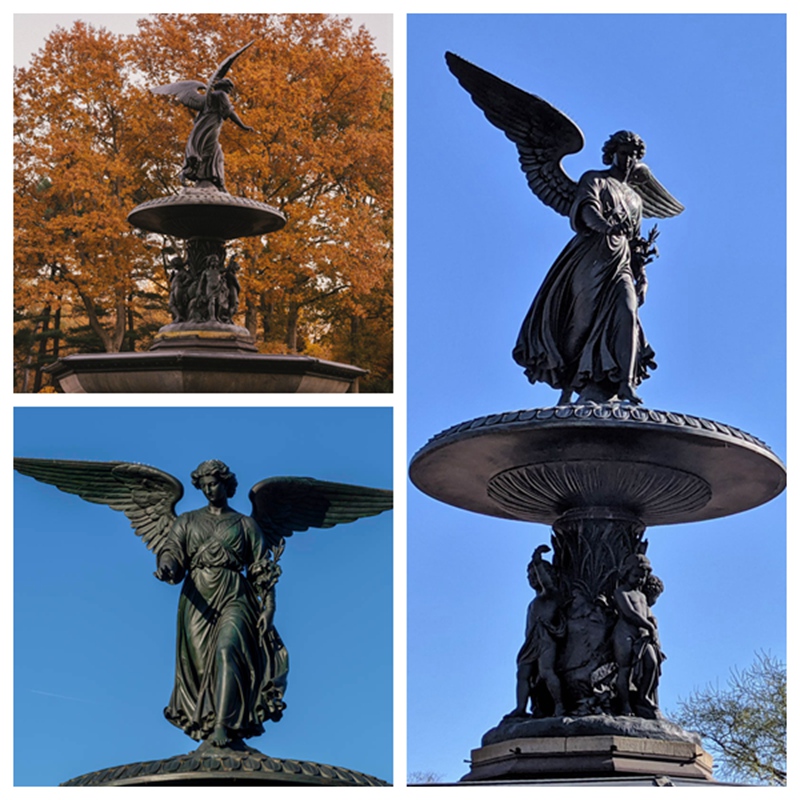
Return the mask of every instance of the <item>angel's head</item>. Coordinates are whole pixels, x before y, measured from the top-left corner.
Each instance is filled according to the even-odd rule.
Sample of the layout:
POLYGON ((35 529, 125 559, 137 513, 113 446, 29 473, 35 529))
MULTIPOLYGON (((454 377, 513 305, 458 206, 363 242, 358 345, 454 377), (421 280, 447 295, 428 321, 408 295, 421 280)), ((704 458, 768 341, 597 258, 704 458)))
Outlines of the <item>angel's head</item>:
POLYGON ((228 94, 232 93, 234 89, 234 85, 233 81, 227 78, 224 78, 219 80, 214 83, 212 88, 217 91, 221 91, 228 94))
POLYGON ((609 165, 615 164, 621 168, 623 172, 628 172, 635 162, 641 161, 645 154, 645 143, 638 135, 630 131, 621 130, 611 135, 604 145, 602 151, 602 159, 604 164, 609 165))
POLYGON ((235 475, 224 462, 214 459, 202 462, 191 474, 192 483, 195 488, 203 490, 204 478, 216 478, 225 488, 226 494, 229 498, 234 496, 238 483, 235 475))

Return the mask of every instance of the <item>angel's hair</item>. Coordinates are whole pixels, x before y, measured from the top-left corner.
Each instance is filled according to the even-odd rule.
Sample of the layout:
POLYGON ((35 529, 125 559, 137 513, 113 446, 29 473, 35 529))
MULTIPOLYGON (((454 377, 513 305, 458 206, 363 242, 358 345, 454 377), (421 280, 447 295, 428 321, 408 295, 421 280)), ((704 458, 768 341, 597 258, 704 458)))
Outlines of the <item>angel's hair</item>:
POLYGON ((229 467, 220 460, 213 459, 202 462, 191 474, 192 483, 195 488, 200 488, 200 478, 208 476, 216 476, 224 483, 228 497, 234 496, 238 483, 235 474, 230 471, 229 467))
POLYGON ((602 160, 605 165, 612 165, 614 156, 620 146, 624 144, 634 144, 636 148, 634 153, 637 159, 641 160, 645 154, 645 143, 638 135, 630 131, 621 130, 610 136, 603 146, 602 153, 602 160))
POLYGON ((232 80, 228 78, 223 78, 214 82, 212 89, 221 90, 229 94, 234 88, 234 84, 232 80))

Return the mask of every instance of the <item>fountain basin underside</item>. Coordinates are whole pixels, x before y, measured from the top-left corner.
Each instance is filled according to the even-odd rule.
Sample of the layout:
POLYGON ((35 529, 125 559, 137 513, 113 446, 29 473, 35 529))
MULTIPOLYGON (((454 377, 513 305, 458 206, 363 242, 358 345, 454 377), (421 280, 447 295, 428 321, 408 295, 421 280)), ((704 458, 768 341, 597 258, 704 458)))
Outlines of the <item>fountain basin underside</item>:
POLYGON ((629 512, 648 526, 699 521, 738 513, 771 500, 784 490, 786 477, 782 463, 765 444, 749 434, 726 425, 687 415, 615 404, 563 406, 490 415, 457 425, 433 437, 411 460, 410 479, 422 492, 450 505, 491 516, 551 524, 569 512, 605 507, 629 512))
POLYGON ((358 379, 366 374, 366 370, 350 365, 303 356, 275 355, 186 346, 146 352, 107 354, 81 354, 64 357, 46 369, 67 393, 162 393, 166 392, 185 393, 358 393, 358 379))
POLYGON ((158 198, 141 204, 128 214, 128 222, 139 229, 186 239, 201 237, 209 239, 230 240, 244 237, 263 235, 279 230, 286 224, 286 218, 279 210, 262 202, 232 195, 213 189, 185 188, 177 195, 158 198))

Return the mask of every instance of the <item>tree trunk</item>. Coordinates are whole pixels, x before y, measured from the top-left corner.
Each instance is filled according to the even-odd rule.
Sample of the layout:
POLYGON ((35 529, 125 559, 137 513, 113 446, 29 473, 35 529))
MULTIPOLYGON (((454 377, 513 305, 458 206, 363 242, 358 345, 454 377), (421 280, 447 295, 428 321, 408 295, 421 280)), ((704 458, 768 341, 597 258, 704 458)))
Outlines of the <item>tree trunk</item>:
POLYGON ((295 302, 290 302, 288 308, 286 328, 286 338, 285 342, 290 352, 297 353, 297 328, 299 312, 299 305, 295 302))

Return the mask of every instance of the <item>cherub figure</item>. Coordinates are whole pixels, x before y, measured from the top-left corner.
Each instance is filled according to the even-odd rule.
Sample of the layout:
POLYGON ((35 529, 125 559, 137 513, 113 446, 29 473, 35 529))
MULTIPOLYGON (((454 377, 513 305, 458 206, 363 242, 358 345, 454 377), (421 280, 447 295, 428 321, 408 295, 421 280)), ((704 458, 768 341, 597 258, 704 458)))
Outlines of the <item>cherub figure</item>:
POLYGON ((663 589, 663 584, 652 576, 649 558, 640 554, 631 554, 625 560, 622 566, 619 585, 614 594, 614 602, 618 617, 613 634, 614 655, 618 666, 617 689, 621 715, 633 715, 653 719, 662 717, 658 708, 657 687, 660 674, 660 665, 664 658, 660 648, 656 622, 649 608, 663 589), (635 711, 631 701, 631 685, 636 691, 635 711))
POLYGON ((558 717, 564 714, 560 681, 555 671, 558 639, 564 636, 564 624, 561 618, 560 600, 552 564, 543 560, 542 554, 551 550, 546 544, 537 547, 528 566, 528 581, 536 596, 528 605, 525 641, 517 656, 516 708, 506 716, 510 718, 529 716, 527 709, 529 701, 540 717, 545 715, 535 700, 537 685, 542 681, 552 702, 552 716, 558 717))
POLYGON ((224 157, 219 141, 220 131, 224 120, 229 119, 242 129, 251 132, 254 128, 245 124, 236 113, 228 96, 234 91, 234 83, 225 76, 237 58, 254 43, 250 42, 227 58, 218 66, 207 84, 194 80, 181 81, 173 84, 158 86, 150 90, 157 94, 170 94, 176 96, 181 103, 198 112, 186 145, 185 160, 181 173, 181 181, 184 186, 189 181, 194 181, 199 189, 211 186, 226 192, 224 180, 224 157))
POLYGON ((224 311, 228 302, 226 280, 222 270, 219 256, 213 253, 206 257, 197 290, 197 301, 198 305, 202 304, 199 310, 203 318, 213 322, 218 321, 223 321, 224 311))
POLYGON ((516 144, 521 165, 531 189, 541 201, 569 219, 575 234, 549 270, 523 322, 513 355, 531 383, 542 382, 562 391, 558 404, 570 403, 574 392, 579 394, 578 402, 624 401, 637 404, 642 401, 634 390, 656 365, 639 319, 638 307, 644 303, 647 286, 645 267, 657 254, 654 244, 657 233, 654 228, 646 238, 641 235, 641 217, 672 217, 684 209, 642 162, 646 145, 634 132, 621 130, 611 136, 602 149, 605 169, 586 172, 577 183, 561 167, 562 158, 583 149, 583 134, 571 119, 542 99, 525 92, 449 52, 445 56, 450 69, 491 123, 500 128, 516 144))
POLYGON ((162 257, 164 265, 170 280, 170 290, 168 304, 174 323, 184 322, 187 318, 191 296, 191 291, 194 278, 185 261, 178 255, 168 260, 166 251, 162 251, 162 257))
POLYGON ((224 275, 227 289, 227 300, 222 315, 222 322, 232 323, 233 317, 238 309, 241 287, 237 275, 240 268, 234 256, 231 256, 225 269, 224 275))

